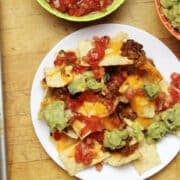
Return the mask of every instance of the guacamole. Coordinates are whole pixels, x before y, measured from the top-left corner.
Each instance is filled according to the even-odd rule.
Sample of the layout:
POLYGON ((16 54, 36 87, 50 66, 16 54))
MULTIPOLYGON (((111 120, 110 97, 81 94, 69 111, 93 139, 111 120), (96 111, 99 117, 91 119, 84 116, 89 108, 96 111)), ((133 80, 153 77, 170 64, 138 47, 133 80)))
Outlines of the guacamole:
POLYGON ((68 89, 70 93, 71 94, 73 95, 80 92, 84 92, 85 90, 89 90, 89 89, 91 90, 98 91, 104 88, 105 87, 104 80, 101 80, 100 82, 96 80, 92 71, 88 71, 82 74, 80 74, 68 85, 68 89))
POLYGON ((134 123, 132 126, 131 136, 135 138, 138 142, 142 142, 143 138, 144 140, 144 135, 142 131, 143 131, 143 127, 138 123, 134 123))
POLYGON ((107 130, 105 131, 103 143, 104 147, 106 147, 112 150, 119 149, 126 145, 126 140, 128 136, 128 132, 125 128, 125 130, 121 130, 121 131, 117 129, 113 129, 112 131, 107 131, 107 130))
POLYGON ((180 103, 176 103, 178 104, 174 105, 174 107, 167 110, 163 112, 159 115, 160 117, 160 119, 162 119, 166 125, 169 130, 172 130, 176 128, 180 127, 180 103))
POLYGON ((180 0, 161 0, 160 2, 162 6, 162 11, 163 13, 174 28, 178 30, 180 33, 180 0))
POLYGON ((68 121, 71 116, 71 112, 68 110, 66 110, 64 109, 65 105, 63 101, 54 101, 54 102, 48 105, 43 109, 41 113, 41 117, 46 121, 51 131, 58 130, 61 132, 62 130, 68 126, 68 121))
POLYGON ((157 141, 161 139, 168 133, 170 133, 179 128, 180 128, 180 103, 178 103, 173 107, 165 111, 160 113, 160 114, 155 117, 155 122, 150 125, 147 129, 147 134, 146 132, 147 140, 150 142, 157 141))
POLYGON ((158 85, 156 84, 144 84, 143 88, 147 96, 151 99, 153 99, 159 95, 159 90, 160 90, 158 85))

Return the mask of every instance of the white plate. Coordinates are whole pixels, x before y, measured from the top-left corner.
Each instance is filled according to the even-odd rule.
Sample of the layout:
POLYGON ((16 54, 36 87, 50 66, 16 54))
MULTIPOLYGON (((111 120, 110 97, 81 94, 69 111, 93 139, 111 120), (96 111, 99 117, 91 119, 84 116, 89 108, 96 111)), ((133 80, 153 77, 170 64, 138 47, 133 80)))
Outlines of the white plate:
MULTIPOLYGON (((55 57, 57 53, 60 49, 69 49, 77 47, 77 41, 81 39, 90 39, 94 36, 108 35, 111 36, 116 35, 119 31, 123 31, 128 33, 130 38, 132 38, 142 44, 143 44, 147 57, 152 58, 156 66, 160 71, 165 78, 169 81, 169 77, 172 72, 179 72, 180 68, 180 64, 175 56, 168 47, 167 47, 160 41, 156 38, 146 32, 136 28, 130 26, 117 24, 104 24, 100 25, 93 26, 79 30, 69 35, 62 40, 46 55, 38 69, 35 76, 32 87, 30 103, 32 120, 36 134, 40 142, 46 151, 53 160, 61 167, 64 167, 58 156, 58 152, 54 146, 49 140, 49 130, 47 126, 44 122, 38 120, 38 113, 41 101, 44 95, 44 93, 40 86, 40 82, 43 77, 43 72, 45 67, 52 66, 55 57)), ((115 180, 120 179, 133 180, 138 179, 144 179, 156 173, 166 166, 176 155, 179 151, 180 147, 180 142, 178 138, 173 136, 168 136, 161 141, 158 145, 158 151, 162 162, 160 165, 153 168, 144 173, 142 176, 139 176, 135 169, 132 165, 128 165, 121 167, 117 168, 106 165, 104 165, 101 172, 97 172, 94 167, 82 171, 77 174, 77 177, 88 180, 92 180, 101 179, 105 180, 111 179, 115 180)))

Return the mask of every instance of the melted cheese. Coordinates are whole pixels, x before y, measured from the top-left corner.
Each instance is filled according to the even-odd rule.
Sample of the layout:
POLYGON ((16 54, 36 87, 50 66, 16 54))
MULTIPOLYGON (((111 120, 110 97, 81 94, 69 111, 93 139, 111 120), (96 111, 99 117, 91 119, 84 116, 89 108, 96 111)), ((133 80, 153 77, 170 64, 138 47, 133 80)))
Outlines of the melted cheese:
POLYGON ((114 129, 115 128, 113 124, 112 123, 110 118, 107 117, 103 119, 103 122, 105 129, 110 130, 110 131, 114 129))
POLYGON ((67 136, 63 134, 62 133, 60 140, 57 141, 57 148, 59 152, 61 152, 65 150, 73 145, 77 142, 77 140, 70 138, 67 136))
POLYGON ((107 56, 111 56, 120 55, 120 51, 122 44, 122 42, 115 41, 111 41, 108 47, 105 52, 106 57, 107 56))
POLYGON ((153 119, 149 118, 145 118, 139 117, 135 119, 135 122, 137 122, 141 124, 144 128, 146 128, 151 124, 153 123, 153 119))
POLYGON ((141 88, 142 88, 142 87, 144 83, 143 79, 136 75, 131 75, 127 77, 127 78, 121 86, 120 85, 119 92, 121 93, 125 93, 128 88, 136 89, 141 88))
POLYGON ((93 102, 86 102, 86 100, 80 108, 79 108, 78 112, 84 115, 85 116, 89 116, 87 117, 94 116, 103 117, 108 116, 108 111, 105 105, 99 102, 91 103, 93 102))
POLYGON ((131 103, 131 108, 132 106, 133 111, 137 113, 138 117, 150 118, 154 117, 155 113, 155 107, 154 102, 148 100, 146 97, 142 96, 137 96, 133 98, 130 103, 131 103))

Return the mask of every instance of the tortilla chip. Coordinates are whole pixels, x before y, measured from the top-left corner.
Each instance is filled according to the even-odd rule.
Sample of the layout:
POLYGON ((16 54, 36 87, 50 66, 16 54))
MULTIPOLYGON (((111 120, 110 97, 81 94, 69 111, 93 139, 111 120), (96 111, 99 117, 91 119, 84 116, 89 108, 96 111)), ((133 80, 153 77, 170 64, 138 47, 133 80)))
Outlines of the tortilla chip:
POLYGON ((80 139, 83 139, 91 133, 91 131, 90 130, 84 134, 82 136, 81 134, 81 130, 87 125, 81 121, 77 120, 75 120, 72 125, 72 127, 78 137, 80 137, 80 139))
POLYGON ((126 57, 124 57, 120 55, 115 54, 113 55, 106 56, 103 58, 104 59, 100 61, 99 66, 108 66, 123 65, 128 65, 133 64, 133 61, 129 59, 126 57))
POLYGON ((123 156, 119 153, 112 153, 112 155, 104 161, 104 162, 109 164, 113 166, 121 166, 129 163, 139 158, 141 154, 140 154, 138 150, 137 150, 132 154, 131 154, 128 156, 123 156))
POLYGON ((69 137, 74 139, 78 139, 78 135, 76 133, 73 129, 72 127, 68 127, 66 131, 63 131, 63 133, 67 135, 69 137))
POLYGON ((144 173, 146 171, 160 164, 161 162, 161 161, 158 154, 157 149, 155 144, 152 144, 150 145, 145 142, 144 142, 140 145, 139 150, 141 154, 141 158, 140 158, 137 160, 133 162, 133 164, 136 169, 140 175, 144 173))
POLYGON ((149 101, 146 97, 141 96, 137 96, 135 97, 134 97, 130 103, 131 103, 131 108, 132 106, 133 111, 137 113, 138 117, 149 118, 153 118, 155 114, 155 105, 153 101, 149 101))
POLYGON ((46 68, 45 71, 45 76, 46 82, 48 87, 54 87, 58 88, 59 87, 63 87, 71 82, 74 78, 74 73, 72 71, 72 66, 67 66, 64 68, 54 67, 46 68))
POLYGON ((145 70, 147 73, 148 71, 148 77, 149 79, 159 81, 157 80, 162 80, 162 76, 158 70, 157 71, 156 67, 153 66, 149 61, 145 61, 144 64, 139 68, 145 70))
MULTIPOLYGON (((105 51, 105 55, 103 59, 100 61, 99 66, 105 66, 122 65, 126 65, 133 64, 133 60, 131 60, 126 57, 121 56, 121 52, 120 50, 123 43, 123 42, 127 40, 127 34, 122 32, 119 32, 115 37, 111 38, 111 40, 108 47, 105 51)), ((94 46, 93 41, 89 40, 80 40, 78 43, 79 54, 80 56, 81 65, 86 66, 90 66, 85 62, 83 61, 83 57, 87 55, 90 49, 94 48, 94 46)))
POLYGON ((95 141, 95 147, 93 149, 97 154, 95 159, 92 160, 91 164, 87 165, 85 165, 82 163, 77 163, 75 160, 74 156, 75 148, 77 144, 74 145, 64 151, 60 153, 59 154, 60 158, 62 161, 65 167, 65 168, 70 175, 74 175, 81 170, 85 169, 96 164, 109 157, 110 155, 110 154, 101 150, 102 145, 95 141))
POLYGON ((56 145, 58 152, 62 152, 66 150, 68 148, 72 146, 77 143, 78 140, 73 138, 71 138, 65 134, 61 134, 61 135, 60 139, 55 141, 52 137, 52 140, 56 145))
POLYGON ((175 131, 175 135, 180 138, 180 129, 178 129, 175 131))

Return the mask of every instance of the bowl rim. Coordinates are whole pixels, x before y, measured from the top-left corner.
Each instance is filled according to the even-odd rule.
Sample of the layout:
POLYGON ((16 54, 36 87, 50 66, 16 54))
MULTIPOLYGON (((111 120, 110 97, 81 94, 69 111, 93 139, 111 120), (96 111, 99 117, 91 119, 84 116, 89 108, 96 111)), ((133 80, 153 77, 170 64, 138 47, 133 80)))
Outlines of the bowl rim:
POLYGON ((170 33, 171 34, 178 40, 180 40, 180 32, 177 32, 168 21, 167 19, 162 12, 160 2, 160 0, 155 0, 155 5, 157 13, 161 21, 165 27, 170 33))
POLYGON ((116 10, 123 4, 125 0, 114 0, 112 4, 107 7, 105 11, 97 12, 82 16, 79 17, 73 16, 68 15, 67 13, 63 13, 59 11, 54 8, 51 7, 46 1, 47 0, 37 0, 37 1, 45 10, 54 15, 57 17, 61 18, 65 20, 76 22, 85 22, 97 20, 102 18, 110 14, 116 10))

